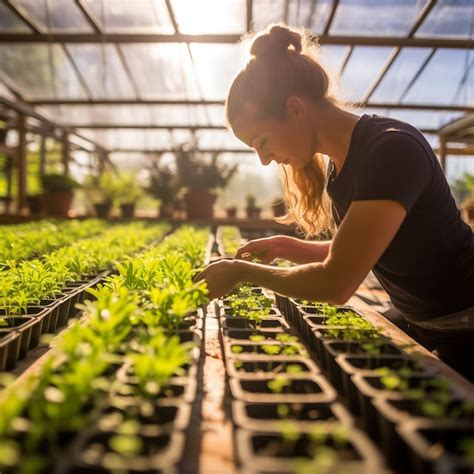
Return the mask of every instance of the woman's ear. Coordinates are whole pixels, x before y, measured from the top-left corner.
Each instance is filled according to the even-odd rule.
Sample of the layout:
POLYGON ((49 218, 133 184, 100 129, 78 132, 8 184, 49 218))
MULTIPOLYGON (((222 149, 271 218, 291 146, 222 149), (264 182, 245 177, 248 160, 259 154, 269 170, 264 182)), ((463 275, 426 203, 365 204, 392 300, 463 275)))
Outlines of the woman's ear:
POLYGON ((304 102, 297 96, 288 96, 286 103, 286 113, 288 118, 304 119, 306 112, 306 106, 304 102))

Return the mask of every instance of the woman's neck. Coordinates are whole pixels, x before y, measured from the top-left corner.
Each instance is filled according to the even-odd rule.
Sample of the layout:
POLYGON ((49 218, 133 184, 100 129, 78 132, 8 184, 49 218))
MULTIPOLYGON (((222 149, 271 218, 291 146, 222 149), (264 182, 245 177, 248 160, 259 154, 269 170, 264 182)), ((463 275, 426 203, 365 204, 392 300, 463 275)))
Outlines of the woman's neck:
POLYGON ((337 176, 344 165, 349 149, 354 128, 360 116, 343 110, 330 102, 325 103, 315 104, 313 118, 313 128, 316 139, 317 152, 327 155, 333 162, 336 169, 337 176))

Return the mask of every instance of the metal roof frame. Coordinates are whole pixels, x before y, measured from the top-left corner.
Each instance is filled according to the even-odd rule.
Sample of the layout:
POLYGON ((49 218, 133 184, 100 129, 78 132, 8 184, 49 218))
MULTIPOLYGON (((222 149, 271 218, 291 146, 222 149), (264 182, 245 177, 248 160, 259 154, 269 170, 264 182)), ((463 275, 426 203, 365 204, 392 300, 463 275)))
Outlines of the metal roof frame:
MULTIPOLYGON (((49 126, 75 134, 75 128, 92 129, 188 129, 192 131, 203 129, 223 129, 223 127, 207 125, 201 126, 164 126, 120 124, 103 124, 80 125, 76 124, 60 125, 53 123, 34 110, 35 106, 58 105, 222 105, 224 101, 194 100, 147 100, 140 97, 140 91, 119 45, 129 43, 186 43, 191 63, 195 67, 189 43, 237 43, 242 35, 232 34, 209 34, 193 35, 181 33, 170 0, 165 1, 174 30, 173 34, 135 34, 122 33, 116 34, 106 33, 97 22, 86 3, 82 0, 73 1, 92 29, 93 33, 62 33, 46 32, 36 24, 20 6, 14 4, 9 0, 5 0, 5 4, 33 33, 0 33, 0 43, 41 43, 52 44, 59 43, 63 49, 88 100, 25 100, 10 84, 6 84, 19 100, 16 110, 41 120, 49 126), (68 51, 66 43, 94 43, 114 45, 135 95, 135 99, 113 100, 95 99, 72 56, 68 51)), ((437 48, 456 48, 467 49, 473 46, 473 39, 431 38, 418 38, 415 34, 436 4, 438 0, 428 0, 407 35, 403 37, 347 36, 331 36, 330 29, 341 0, 334 0, 322 35, 314 39, 321 45, 343 45, 347 46, 340 73, 342 73, 350 58, 354 46, 377 46, 394 48, 387 61, 369 87, 361 102, 357 106, 386 109, 440 111, 450 111, 474 113, 474 106, 456 106, 433 104, 401 104, 403 98, 429 63, 437 48), (385 76, 404 47, 421 47, 432 48, 432 52, 420 66, 417 72, 407 86, 398 103, 373 103, 369 100, 385 76)), ((250 31, 253 18, 253 0, 246 0, 246 28, 250 31)), ((306 23, 310 25, 317 1, 313 0, 306 23)), ((77 136, 92 143, 99 149, 105 149, 88 138, 77 136)), ((285 0, 285 11, 287 17, 289 1, 285 0)), ((6 105, 12 101, 1 100, 6 105)), ((425 133, 439 132, 436 130, 430 130, 425 133)))

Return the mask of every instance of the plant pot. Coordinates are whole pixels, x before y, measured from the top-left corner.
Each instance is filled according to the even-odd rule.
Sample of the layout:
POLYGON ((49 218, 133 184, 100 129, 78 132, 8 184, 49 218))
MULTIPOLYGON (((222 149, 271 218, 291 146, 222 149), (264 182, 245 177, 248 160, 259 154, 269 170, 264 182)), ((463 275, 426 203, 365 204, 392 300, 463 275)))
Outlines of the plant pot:
POLYGON ((473 464, 468 462, 466 454, 461 448, 463 441, 474 438, 474 426, 473 422, 453 421, 446 421, 434 422, 426 420, 412 420, 398 426, 397 430, 409 449, 410 472, 416 474, 455 473, 470 473, 473 469, 473 464))
POLYGON ((341 391, 343 395, 349 402, 349 406, 355 406, 357 403, 356 389, 352 381, 351 376, 355 374, 370 375, 377 375, 376 370, 383 367, 387 367, 392 370, 397 370, 406 367, 413 371, 414 375, 419 374, 428 373, 427 369, 420 367, 420 363, 413 358, 404 356, 377 356, 373 357, 355 356, 340 354, 335 359, 335 365, 340 368, 336 374, 335 380, 331 378, 331 381, 336 388, 341 391))
POLYGON ((307 344, 311 351, 315 353, 318 361, 325 371, 329 371, 329 367, 330 363, 329 358, 325 351, 324 342, 327 341, 338 341, 342 342, 361 341, 365 341, 368 339, 373 339, 380 337, 377 330, 355 330, 350 328, 340 327, 333 327, 327 326, 323 328, 311 331, 311 335, 307 342, 307 344))
POLYGON ((124 397, 114 397, 111 404, 101 413, 102 419, 99 419, 97 423, 99 430, 106 430, 115 429, 110 427, 117 418, 120 425, 120 417, 115 418, 115 415, 121 415, 121 419, 133 418, 144 426, 140 434, 153 435, 153 430, 155 433, 166 432, 170 432, 174 430, 183 430, 187 429, 190 423, 191 411, 191 404, 175 399, 159 399, 155 401, 147 403, 136 403, 136 399, 124 397))
POLYGON ((133 219, 135 211, 135 207, 136 207, 135 203, 124 203, 120 205, 121 213, 121 217, 124 219, 133 219))
POLYGON ((279 360, 295 356, 302 356, 307 357, 307 350, 299 343, 292 343, 284 344, 277 342, 266 343, 256 342, 243 342, 239 344, 231 343, 224 346, 226 358, 237 358, 235 359, 247 358, 250 356, 256 360, 279 360))
POLYGON ((254 360, 251 358, 247 360, 243 358, 239 360, 231 359, 227 360, 227 373, 230 377, 239 378, 264 378, 270 375, 282 374, 283 375, 288 372, 295 376, 305 377, 312 374, 319 374, 319 369, 311 360, 301 357, 292 357, 292 358, 273 360, 254 360), (299 370, 297 373, 295 369, 299 370))
POLYGON ((158 436, 148 437, 140 436, 143 443, 143 451, 140 455, 120 456, 109 456, 113 453, 108 446, 110 439, 117 434, 113 432, 93 432, 87 439, 83 440, 74 459, 74 466, 72 470, 75 474, 84 474, 114 472, 124 471, 129 473, 142 472, 166 472, 178 463, 183 456, 184 444, 184 435, 178 432, 164 433, 158 436))
MULTIPOLYGON (((20 337, 20 343, 19 359, 24 359, 29 351, 38 345, 43 323, 43 322, 40 318, 24 317, 19 316, 17 317, 8 317, 4 318, 8 325, 9 331, 18 333, 20 337)), ((4 329, 3 325, 1 329, 4 329)))
MULTIPOLYGON (((355 374, 351 376, 353 384, 356 388, 357 400, 357 404, 349 407, 352 413, 360 414, 363 428, 375 439, 379 439, 379 433, 377 433, 377 414, 374 408, 372 400, 379 398, 388 398, 392 400, 400 400, 407 397, 401 392, 396 390, 387 390, 382 382, 382 377, 379 375, 371 375, 355 374)), ((407 378, 409 390, 419 388, 422 383, 439 378, 425 373, 426 374, 415 375, 407 378)), ((457 396, 454 392, 452 396, 457 396)))
MULTIPOLYGON (((243 317, 241 316, 237 316, 232 313, 232 310, 228 305, 224 304, 218 304, 216 314, 221 317, 243 317)), ((271 308, 268 313, 267 315, 263 316, 263 320, 269 317, 277 317, 281 316, 281 314, 277 308, 271 308)))
POLYGON ((224 338, 230 342, 234 342, 235 343, 240 341, 255 342, 251 340, 254 337, 263 338, 262 341, 275 341, 283 332, 259 330, 237 329, 223 329, 224 338))
MULTIPOLYGON (((304 431, 300 430, 292 443, 288 443, 280 431, 258 431, 254 432, 239 429, 236 434, 236 443, 238 460, 242 465, 250 467, 250 472, 269 473, 295 473, 295 458, 309 460, 313 459, 315 444, 311 441, 310 430, 304 431)), ((335 473, 356 472, 379 473, 384 472, 382 459, 372 444, 362 432, 352 428, 349 432, 349 441, 345 446, 338 446, 329 435, 326 442, 328 446, 336 450, 336 454, 334 458, 334 464, 329 465, 323 461, 322 465, 314 464, 306 468, 304 472, 326 472, 335 473)), ((326 427, 328 435, 334 425, 327 422, 326 427)))
POLYGON ((299 429, 311 429, 315 422, 340 422, 347 426, 351 426, 355 423, 352 417, 342 404, 338 403, 291 403, 285 404, 286 409, 284 417, 280 416, 281 405, 274 403, 249 403, 238 400, 232 401, 232 412, 233 422, 239 427, 250 430, 261 431, 277 431, 281 428, 282 420, 289 421, 297 424, 299 429))
MULTIPOLYGON (((367 357, 367 348, 374 344, 374 340, 369 339, 365 341, 350 341, 326 340, 322 342, 323 364, 328 374, 329 378, 333 381, 340 377, 340 367, 336 360, 336 356, 343 354, 350 356, 358 356, 367 357)), ((376 339, 375 341, 383 341, 383 344, 379 348, 379 352, 380 356, 402 356, 404 353, 387 338, 381 337, 380 339, 376 339)))
POLYGON ((304 378, 298 377, 292 377, 287 374, 284 377, 287 383, 278 393, 274 392, 269 386, 269 382, 271 382, 276 378, 270 375, 258 379, 252 378, 229 379, 229 385, 232 395, 235 399, 247 402, 286 403, 330 403, 334 401, 336 397, 336 392, 323 376, 311 375, 304 378))
POLYGON ((42 196, 40 195, 30 195, 32 196, 27 196, 27 201, 30 214, 31 215, 39 215, 42 213, 43 207, 42 196))
POLYGON ((0 372, 7 370, 11 370, 15 367, 19 357, 20 347, 20 336, 19 332, 0 329, 0 372))
POLYGON ((221 318, 221 323, 223 330, 228 329, 264 330, 267 332, 272 331, 279 333, 289 330, 289 326, 283 318, 275 317, 268 317, 263 320, 259 323, 246 318, 240 317, 235 317, 231 316, 221 318))
POLYGON ((95 213, 98 218, 103 218, 105 219, 109 217, 112 207, 112 203, 110 202, 101 202, 103 203, 98 203, 94 204, 95 213))
POLYGON ((60 308, 59 302, 57 300, 53 300, 45 299, 40 302, 41 305, 49 309, 44 324, 46 324, 45 331, 47 333, 55 333, 57 328, 60 308))
POLYGON ((235 219, 237 214, 237 208, 235 207, 229 207, 231 208, 226 208, 226 215, 228 219, 235 219))
POLYGON ((68 217, 69 211, 74 197, 74 193, 70 191, 58 191, 54 192, 47 192, 42 195, 43 201, 44 210, 48 216, 63 217, 68 217))
POLYGON ((258 219, 260 218, 261 208, 257 207, 247 207, 246 210, 246 214, 248 219, 258 219))
MULTIPOLYGON (((433 418, 427 418, 426 413, 421 409, 426 400, 405 398, 397 400, 392 400, 386 397, 382 398, 374 399, 372 403, 377 414, 378 432, 380 436, 379 440, 380 446, 389 463, 399 472, 409 472, 409 458, 407 445, 400 436, 399 432, 396 428, 402 424, 414 420, 425 420, 429 419, 431 423, 452 422, 449 417, 433 418)), ((451 401, 448 406, 447 410, 448 414, 458 411, 459 415, 456 419, 463 423, 467 421, 474 423, 474 414, 470 414, 463 410, 465 400, 457 398, 451 401)))
POLYGON ((187 192, 184 198, 187 216, 188 219, 202 219, 204 220, 213 219, 214 215, 213 207, 216 200, 216 195, 206 190, 191 190, 187 192))

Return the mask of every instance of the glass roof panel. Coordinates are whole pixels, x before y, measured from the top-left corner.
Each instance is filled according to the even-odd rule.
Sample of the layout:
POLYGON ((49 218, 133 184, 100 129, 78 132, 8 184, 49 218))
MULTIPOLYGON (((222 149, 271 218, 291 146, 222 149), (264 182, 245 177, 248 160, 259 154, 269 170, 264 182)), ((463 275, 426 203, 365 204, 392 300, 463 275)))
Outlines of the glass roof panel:
POLYGON ((322 0, 318 1, 310 0, 289 0, 285 2, 284 0, 254 0, 253 5, 253 15, 252 30, 257 31, 267 26, 272 23, 285 21, 285 4, 287 4, 287 14, 286 23, 292 26, 304 27, 308 28, 317 33, 322 33, 329 17, 332 5, 332 0, 322 0))
POLYGON ((356 101, 360 100, 373 79, 383 66, 392 48, 386 47, 379 47, 361 46, 354 48, 352 54, 344 71, 340 88, 340 94, 344 99, 356 101))
POLYGON ((42 29, 48 32, 55 32, 59 33, 64 32, 82 32, 84 33, 93 32, 91 27, 78 7, 73 1, 57 0, 12 0, 11 2, 15 7, 20 8, 32 19, 34 23, 42 29))
POLYGON ((330 14, 332 5, 332 0, 323 0, 319 1, 309 0, 290 0, 288 8, 288 24, 301 27, 302 26, 308 28, 317 33, 321 33, 324 29, 330 14))
POLYGON ((214 34, 225 33, 227 34, 242 33, 246 31, 246 0, 201 0, 197 1, 181 0, 171 0, 171 4, 173 9, 180 33, 189 34, 214 34))
POLYGON ((154 125, 162 125, 166 126, 171 125, 188 125, 192 126, 197 125, 209 125, 209 118, 208 107, 202 106, 170 105, 161 105, 157 106, 152 106, 151 111, 154 125))
POLYGON ((186 45, 174 43, 154 44, 125 44, 121 46, 129 68, 133 72, 134 78, 140 91, 142 98, 153 99, 200 99, 195 77, 186 45))
POLYGON ((330 30, 330 34, 335 35, 380 36, 405 36, 409 31, 419 13, 427 1, 425 0, 341 0, 337 8, 330 30))
POLYGON ((213 125, 221 126, 225 127, 228 125, 226 124, 225 107, 222 105, 213 105, 215 106, 210 106, 206 107, 207 113, 207 115, 210 119, 210 124, 213 125))
POLYGON ((439 0, 434 7, 417 32, 415 36, 434 37, 440 36, 449 37, 459 37, 472 38, 472 26, 474 11, 474 4, 472 0, 439 0))
POLYGON ((407 86, 431 52, 431 49, 423 48, 403 48, 383 78, 381 82, 374 92, 370 100, 374 101, 395 103, 399 102, 402 95, 407 86))
POLYGON ((282 21, 284 17, 284 6, 285 0, 253 0, 253 12, 252 31, 258 31, 273 23, 282 21))
POLYGON ((248 147, 234 136, 230 131, 224 130, 198 130, 196 133, 197 140, 198 138, 199 147, 205 149, 230 148, 234 149, 235 148, 244 150, 248 150, 248 147))
POLYGON ((109 33, 147 33, 170 34, 174 32, 173 28, 166 5, 165 0, 84 0, 87 6, 103 30, 109 33))
POLYGON ((205 99, 214 100, 224 100, 235 76, 245 64, 247 56, 242 45, 236 44, 199 44, 193 43, 191 47, 192 54, 195 62, 196 70, 202 92, 205 99))
POLYGON ((3 3, 0 3, 0 32, 7 32, 14 33, 12 32, 23 33, 27 33, 31 32, 30 28, 14 13, 3 3))
POLYGON ((438 49, 431 60, 404 98, 403 102, 412 103, 451 104, 455 105, 468 104, 472 105, 474 102, 474 50, 446 49, 438 49))
POLYGON ((72 124, 80 126, 84 126, 96 124, 112 124, 110 125, 120 124, 147 125, 152 123, 150 116, 150 106, 144 105, 117 105, 113 106, 105 105, 63 105, 59 106, 42 106, 41 110, 45 112, 50 118, 55 120, 61 124, 72 124))
POLYGON ((0 48, 0 69, 19 89, 22 95, 27 99, 85 99, 85 94, 74 70, 69 60, 60 45, 56 44, 49 45, 41 44, 17 44, 1 43, 0 48))
POLYGON ((336 75, 339 74, 346 51, 348 47, 347 46, 331 45, 325 45, 320 47, 319 52, 319 59, 322 65, 328 69, 331 73, 336 75))
POLYGON ((91 139, 102 146, 108 149, 122 149, 145 150, 161 149, 170 148, 172 143, 170 132, 166 130, 99 130, 77 129, 77 133, 83 136, 91 139))
POLYGON ((189 130, 180 129, 174 130, 173 129, 171 134, 173 146, 179 147, 178 146, 180 145, 191 142, 193 140, 193 136, 194 134, 189 130))
POLYGON ((125 70, 115 46, 111 44, 104 44, 92 43, 90 44, 70 44, 66 45, 72 56, 82 75, 87 81, 88 86, 94 98, 135 98, 135 94, 129 81, 125 70))
POLYGON ((62 125, 71 124, 82 126, 97 124, 117 125, 122 124, 137 125, 182 126, 213 125, 225 127, 225 120, 223 106, 165 105, 134 105, 76 105, 42 106, 41 110, 46 116, 62 125))

